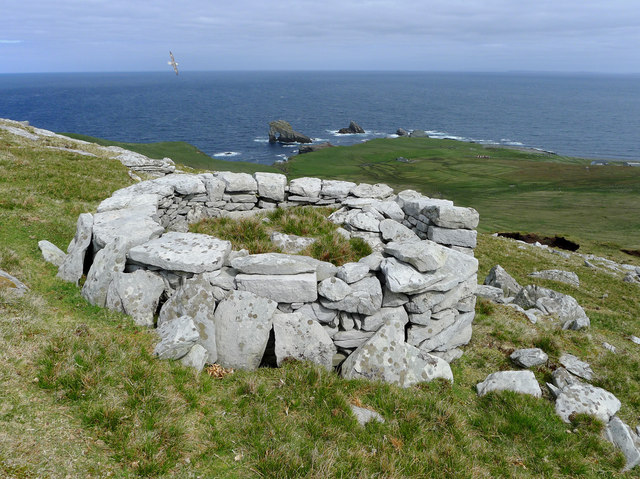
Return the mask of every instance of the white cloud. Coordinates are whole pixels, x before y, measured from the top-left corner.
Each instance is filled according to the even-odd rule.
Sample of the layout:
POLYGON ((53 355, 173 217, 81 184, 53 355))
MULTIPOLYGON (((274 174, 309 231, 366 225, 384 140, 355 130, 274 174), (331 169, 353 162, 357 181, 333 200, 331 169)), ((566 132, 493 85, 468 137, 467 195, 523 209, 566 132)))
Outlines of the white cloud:
POLYGON ((23 43, 23 40, 14 40, 0 39, 0 44, 16 44, 23 43))

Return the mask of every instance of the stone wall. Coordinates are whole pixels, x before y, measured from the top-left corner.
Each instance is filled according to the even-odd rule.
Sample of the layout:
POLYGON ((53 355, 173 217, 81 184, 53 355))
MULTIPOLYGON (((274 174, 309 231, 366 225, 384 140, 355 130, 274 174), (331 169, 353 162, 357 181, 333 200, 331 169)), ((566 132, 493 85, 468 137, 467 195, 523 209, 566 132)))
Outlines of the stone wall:
POLYGON ((281 174, 216 172, 197 175, 171 174, 119 190, 100 204, 95 214, 80 214, 76 234, 57 276, 76 283, 86 274, 82 294, 90 303, 130 314, 137 324, 157 328, 160 340, 155 352, 161 358, 179 359, 199 369, 206 363, 218 363, 224 367, 253 369, 269 359, 278 364, 288 357, 316 362, 328 368, 338 367, 344 377, 380 379, 403 386, 442 377, 453 380, 448 363, 462 354, 459 347, 470 342, 474 315, 477 261, 473 256, 479 214, 472 208, 455 207, 451 201, 428 198, 410 189, 395 195, 391 187, 312 178, 290 180, 281 174), (245 251, 233 251, 230 242, 188 231, 188 225, 201 219, 299 205, 336 205, 330 220, 341 225, 344 238, 359 237, 371 245, 374 254, 339 267, 304 256, 277 253, 250 255, 245 251))

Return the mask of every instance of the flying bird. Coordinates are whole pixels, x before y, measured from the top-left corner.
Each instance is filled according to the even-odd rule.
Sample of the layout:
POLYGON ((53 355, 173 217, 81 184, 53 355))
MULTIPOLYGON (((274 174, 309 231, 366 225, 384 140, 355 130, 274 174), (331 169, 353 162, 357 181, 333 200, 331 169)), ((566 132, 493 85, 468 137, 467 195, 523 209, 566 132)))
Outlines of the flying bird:
POLYGON ((170 50, 170 56, 171 60, 167 62, 169 63, 168 64, 172 66, 177 76, 178 74, 178 64, 175 60, 174 56, 170 50))

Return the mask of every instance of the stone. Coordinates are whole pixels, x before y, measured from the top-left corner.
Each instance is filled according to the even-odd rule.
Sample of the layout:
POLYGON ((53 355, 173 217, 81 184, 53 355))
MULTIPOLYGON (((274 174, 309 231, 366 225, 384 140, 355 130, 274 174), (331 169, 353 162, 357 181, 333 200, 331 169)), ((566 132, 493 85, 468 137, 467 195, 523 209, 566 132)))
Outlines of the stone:
POLYGON ((339 301, 335 301, 321 300, 321 304, 327 308, 332 309, 349 312, 370 315, 375 313, 381 308, 382 302, 382 291, 380 283, 376 277, 366 277, 365 278, 349 285, 351 292, 343 299, 339 301))
POLYGON ((335 146, 328 142, 322 142, 315 144, 304 144, 299 146, 298 150, 298 154, 302 154, 309 153, 328 148, 335 146))
POLYGON ((482 382, 476 385, 477 391, 479 396, 483 396, 494 391, 511 391, 519 393, 531 395, 535 397, 542 397, 542 392, 533 372, 526 370, 521 371, 501 371, 491 374, 482 382))
POLYGON ((179 359, 187 355, 198 339, 199 335, 195 325, 190 318, 183 316, 164 323, 156 329, 161 341, 155 347, 154 354, 161 359, 179 359))
POLYGON ((629 338, 629 340, 636 344, 640 345, 640 338, 633 335, 632 334, 629 338))
POLYGON ((368 267, 370 271, 380 271, 380 267, 383 260, 384 260, 384 256, 379 252, 375 252, 362 258, 357 262, 363 264, 364 264, 368 267))
POLYGON ((332 277, 333 278, 328 278, 322 281, 318 284, 318 293, 324 297, 331 301, 341 301, 352 291, 348 284, 340 278, 332 277))
POLYGON ((486 285, 477 285, 476 292, 475 291, 476 296, 486 299, 493 302, 500 303, 504 302, 504 293, 502 289, 498 287, 486 285))
POLYGON ((605 437, 612 443, 621 450, 625 457, 626 463, 621 472, 626 472, 640 464, 640 451, 638 448, 638 439, 636 435, 627 424, 617 417, 613 417, 606 426, 605 431, 605 437))
POLYGON ((0 289, 7 291, 16 297, 21 297, 30 289, 18 279, 2 270, 0 270, 0 289))
POLYGON ((222 367, 249 370, 255 370, 260 364, 266 348, 272 326, 272 319, 277 307, 277 303, 249 292, 243 291, 232 291, 226 299, 220 302, 214 314, 214 320, 216 332, 217 361, 222 367))
POLYGON ((423 210, 423 214, 436 226, 449 229, 464 229, 473 230, 478 226, 479 220, 479 213, 473 208, 460 207, 449 204, 438 204, 428 206, 423 210))
POLYGON ((382 307, 380 310, 372 315, 366 316, 362 319, 361 329, 367 331, 377 331, 384 323, 391 321, 399 321, 406 325, 409 319, 406 310, 402 307, 382 307))
POLYGON ((375 333, 371 331, 365 331, 353 329, 348 330, 342 330, 334 334, 332 339, 337 347, 345 349, 351 349, 359 347, 367 341, 375 333))
POLYGON ((236 277, 236 283, 238 291, 248 291, 264 298, 267 298, 279 303, 308 302, 314 302, 317 298, 317 278, 315 273, 303 273, 299 274, 238 274, 236 277))
POLYGON ((225 182, 211 173, 206 173, 199 175, 205 187, 206 192, 208 196, 208 200, 213 203, 221 201, 224 195, 226 186, 225 182))
POLYGON ((269 122, 269 143, 312 143, 312 141, 309 137, 298 132, 293 129, 290 123, 284 120, 278 120, 269 122))
POLYGON ((359 281, 369 274, 369 267, 364 263, 356 262, 358 263, 346 263, 338 268, 336 272, 336 276, 340 279, 349 284, 359 281))
POLYGON ((442 378, 453 382, 453 377, 450 367, 446 361, 423 352, 404 342, 404 323, 399 320, 391 320, 386 323, 368 340, 348 357, 342 365, 342 376, 348 379, 360 379, 379 380, 406 388, 420 382, 427 382, 437 378, 442 378))
POLYGON ((273 232, 270 236, 271 242, 281 251, 286 254, 296 254, 301 252, 316 242, 316 238, 303 237, 295 235, 290 235, 277 232, 273 232))
POLYGON ((458 359, 464 355, 463 350, 456 348, 450 350, 442 352, 433 351, 428 354, 442 359, 450 364, 458 359))
POLYGON ((586 313, 573 297, 548 289, 532 285, 528 285, 520 290, 512 302, 526 309, 535 307, 545 314, 555 314, 564 324, 578 319, 578 326, 589 323, 586 313))
POLYGON ((528 275, 531 277, 555 281, 564 283, 579 288, 580 284, 579 278, 576 273, 568 271, 556 270, 543 270, 545 271, 534 272, 528 275))
POLYGON ((522 288, 513 277, 506 272, 500 265, 495 265, 490 271, 484 281, 484 285, 496 287, 501 289, 506 297, 515 296, 522 288))
POLYGON ((315 267, 311 263, 304 260, 302 256, 278 253, 264 253, 260 254, 255 254, 233 259, 230 265, 239 272, 247 274, 286 275, 315 272, 315 267))
POLYGON ((224 263, 231 250, 231 243, 204 234, 169 232, 161 237, 132 248, 129 252, 129 259, 138 263, 153 266, 170 271, 182 271, 196 274, 220 269, 224 263))
POLYGON ((579 359, 575 356, 570 354, 563 354, 559 359, 560 364, 564 367, 571 373, 577 376, 586 380, 591 380, 593 377, 593 372, 589 364, 579 359))
MULTIPOLYGON (((119 189, 110 197, 104 200, 98 205, 97 212, 100 213, 110 211, 126 209, 132 210, 143 211, 151 217, 156 212, 159 204, 163 197, 156 193, 136 193, 130 192, 127 194, 118 194, 119 189)), ((168 191, 171 188, 167 187, 168 191)))
POLYGON ((469 248, 475 248, 477 243, 477 233, 475 230, 459 229, 451 229, 432 226, 428 226, 427 238, 439 244, 458 246, 469 248))
POLYGON ((303 177, 291 180, 289 186, 289 195, 294 195, 311 198, 319 198, 322 187, 322 180, 318 178, 303 177))
POLYGON ((363 231, 376 233, 380 231, 380 218, 375 213, 356 210, 352 210, 347 217, 345 223, 352 228, 363 231))
POLYGON ((333 357, 336 352, 336 348, 331 338, 319 323, 300 312, 289 313, 291 314, 277 313, 273 315, 273 325, 275 340, 275 351, 278 367, 287 358, 303 361, 309 361, 322 366, 327 370, 331 370, 333 366, 333 357))
POLYGON ((571 415, 577 413, 587 414, 595 417, 606 423, 617 413, 621 406, 620 401, 612 394, 604 389, 593 386, 589 384, 580 383, 569 385, 563 388, 556 400, 555 407, 556 414, 565 422, 569 424, 571 415))
POLYGON ((181 358, 182 364, 186 366, 194 369, 199 372, 202 370, 207 362, 207 352, 205 348, 199 344, 194 344, 187 355, 181 358))
POLYGON ((42 240, 38 242, 38 246, 43 256, 44 260, 58 267, 62 265, 65 259, 66 255, 64 252, 52 243, 46 240, 42 240))
POLYGON ((354 121, 352 119, 348 127, 339 129, 338 132, 340 134, 362 134, 366 132, 354 121))
POLYGON ((216 298, 211 285, 206 275, 202 274, 185 280, 169 299, 163 305, 158 318, 158 325, 182 316, 186 316, 192 319, 197 328, 199 335, 198 344, 204 347, 207 352, 207 362, 214 363, 217 359, 217 350, 216 333, 214 319, 214 313, 216 306, 216 298))
POLYGON ((191 195, 204 194, 206 193, 206 188, 201 178, 196 175, 186 174, 171 174, 155 180, 153 181, 159 185, 165 185, 171 187, 175 192, 177 194, 185 196, 191 195))
POLYGON ((553 382, 556 387, 561 390, 570 385, 576 384, 580 384, 583 382, 575 376, 574 376, 567 370, 563 367, 557 367, 552 373, 553 382))
POLYGON ((213 175, 225 183, 225 193, 236 193, 240 192, 257 194, 258 189, 256 180, 249 174, 245 173, 222 172, 218 172, 213 175))
POLYGON ((333 276, 336 274, 337 268, 336 266, 329 262, 321 261, 311 257, 305 256, 299 256, 300 259, 310 265, 315 270, 318 282, 333 276))
POLYGON ((364 427, 367 423, 373 421, 383 423, 385 422, 383 417, 378 413, 369 409, 364 408, 360 407, 350 404, 350 408, 356 419, 359 425, 364 427))
POLYGON ((356 197, 363 198, 372 198, 383 199, 388 197, 393 194, 393 189, 387 185, 380 183, 372 185, 366 183, 362 183, 351 189, 351 194, 356 197))
POLYGON ((409 135, 410 137, 423 138, 427 138, 428 136, 428 134, 423 130, 415 129, 417 130, 412 130, 409 135))
POLYGON ((394 220, 400 224, 404 220, 405 216, 404 212, 397 202, 392 200, 387 200, 383 201, 375 201, 370 204, 371 208, 377 211, 385 217, 385 218, 394 220))
POLYGON ((165 287, 162 277, 157 274, 144 270, 137 270, 131 273, 122 272, 114 274, 108 288, 105 306, 110 309, 122 312, 132 317, 135 323, 140 326, 154 327, 154 316, 157 309, 160 297, 164 291, 165 287))
POLYGON ((382 307, 395 307, 402 306, 406 305, 409 301, 409 297, 405 294, 401 293, 395 293, 389 290, 385 285, 383 288, 383 298, 382 307))
POLYGON ((423 341, 419 346, 422 351, 446 351, 467 344, 471 340, 472 328, 472 323, 475 316, 475 312, 470 312, 461 314, 456 318, 451 326, 432 336, 423 341))
POLYGON ((296 311, 301 313, 315 320, 324 325, 333 324, 336 319, 338 315, 338 311, 326 308, 320 304, 315 302, 305 304, 296 311))
POLYGON ((82 289, 82 296, 90 303, 96 306, 105 307, 108 290, 111 282, 116 274, 125 271, 127 244, 123 238, 117 238, 116 240, 107 245, 96 254, 82 289))
MULTIPOLYGON (((421 315, 410 314, 409 319, 411 323, 407 331, 407 343, 417 347, 429 339, 433 338, 452 326, 456 320, 456 314, 452 313, 448 314, 444 317, 439 319, 432 318, 430 311, 421 315)), ((436 348, 429 348, 431 350, 436 348)))
POLYGON ((258 195, 262 198, 266 198, 273 201, 280 202, 285 200, 285 190, 287 183, 286 175, 273 173, 255 172, 254 174, 254 178, 257 184, 257 189, 258 195))
POLYGON ((335 180, 322 180, 322 185, 321 196, 325 197, 334 198, 346 198, 349 194, 352 188, 356 187, 356 184, 352 182, 335 180))
POLYGON ((175 163, 170 158, 158 159, 151 159, 141 154, 127 150, 122 149, 121 153, 114 158, 118 160, 125 166, 139 172, 143 172, 153 174, 161 174, 163 175, 173 173, 175 170, 175 163))
POLYGON ((383 241, 404 243, 405 242, 421 242, 420 238, 412 230, 392 219, 385 219, 379 223, 379 228, 383 241))
POLYGON ((614 354, 616 354, 617 350, 617 348, 609 343, 605 342, 602 343, 603 348, 609 351, 614 354))
POLYGON ((94 217, 93 232, 93 242, 95 250, 102 248, 107 244, 112 242, 117 238, 124 238, 129 248, 142 244, 158 237, 164 232, 164 228, 160 225, 156 219, 156 211, 152 212, 145 209, 140 209, 136 207, 107 211, 96 213, 94 217))
POLYGON ((84 263, 86 251, 91 243, 92 238, 93 216, 87 212, 79 215, 77 222, 76 233, 67 250, 67 254, 57 273, 57 277, 65 281, 73 282, 77 284, 84 272, 84 263))
POLYGON ((544 351, 539 348, 530 348, 526 349, 520 349, 515 351, 510 355, 510 359, 517 365, 526 368, 544 364, 548 359, 548 355, 544 351))

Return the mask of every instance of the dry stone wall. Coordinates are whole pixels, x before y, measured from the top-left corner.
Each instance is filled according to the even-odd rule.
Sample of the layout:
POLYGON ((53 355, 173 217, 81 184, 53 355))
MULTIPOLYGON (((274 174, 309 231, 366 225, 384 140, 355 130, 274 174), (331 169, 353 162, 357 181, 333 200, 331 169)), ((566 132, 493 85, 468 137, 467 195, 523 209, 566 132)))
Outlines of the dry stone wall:
POLYGON ((116 191, 99 205, 95 214, 80 214, 75 236, 59 269, 59 277, 76 283, 86 274, 82 294, 90 303, 130 314, 138 325, 156 327, 161 340, 155 351, 160 358, 178 359, 199 369, 206 363, 218 363, 224 367, 253 369, 269 359, 278 364, 287 358, 313 361, 329 369, 339 367, 344 377, 379 379, 403 386, 442 377, 453 380, 448 362, 463 354, 459 348, 470 341, 474 316, 477 261, 473 256, 479 214, 474 209, 458 207, 449 201, 429 198, 409 189, 396 195, 390 187, 314 178, 300 178, 289 181, 282 174, 217 172, 197 175, 170 174, 116 191), (339 225, 345 238, 360 237, 372 246, 373 253, 357 262, 338 266, 303 256, 278 253, 249 255, 246 251, 233 251, 228 241, 188 232, 188 225, 201 219, 303 205, 335 205, 338 209, 328 218, 339 225))

